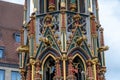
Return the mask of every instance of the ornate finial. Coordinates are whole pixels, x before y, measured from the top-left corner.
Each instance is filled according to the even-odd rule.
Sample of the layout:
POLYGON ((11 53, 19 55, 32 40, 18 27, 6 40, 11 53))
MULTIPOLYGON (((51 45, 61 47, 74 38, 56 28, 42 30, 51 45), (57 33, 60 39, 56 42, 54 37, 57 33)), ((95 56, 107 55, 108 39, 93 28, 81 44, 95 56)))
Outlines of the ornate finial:
POLYGON ((76 42, 78 46, 80 46, 82 42, 83 41, 87 39, 84 35, 83 37, 79 37, 76 42))
POLYGON ((63 2, 62 0, 60 6, 61 6, 61 10, 64 11, 66 7, 65 4, 64 0, 63 2))
POLYGON ((44 18, 45 27, 52 27, 52 22, 51 24, 52 20, 52 15, 47 14, 44 18))
POLYGON ((17 51, 22 52, 28 52, 29 50, 28 46, 27 46, 24 45, 19 47, 18 46, 17 51))
POLYGON ((81 16, 78 14, 77 14, 73 16, 73 20, 75 21, 74 26, 76 27, 80 26, 79 20, 80 22, 81 16))
POLYGON ((99 48, 98 51, 101 52, 108 50, 110 48, 107 46, 103 46, 99 48))
POLYGON ((44 42, 46 46, 51 46, 51 44, 48 38, 46 37, 42 38, 40 38, 40 41, 44 42))
POLYGON ((49 8, 48 6, 49 10, 50 11, 54 11, 55 9, 55 4, 54 0, 49 0, 49 8))

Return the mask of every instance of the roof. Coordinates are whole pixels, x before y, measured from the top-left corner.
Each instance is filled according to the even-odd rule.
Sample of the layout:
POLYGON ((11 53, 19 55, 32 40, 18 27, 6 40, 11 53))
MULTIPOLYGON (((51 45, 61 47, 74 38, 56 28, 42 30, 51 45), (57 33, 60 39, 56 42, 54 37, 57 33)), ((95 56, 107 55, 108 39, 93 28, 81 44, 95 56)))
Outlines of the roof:
POLYGON ((0 58, 0 63, 4 63, 9 64, 7 63, 14 64, 18 64, 18 55, 16 49, 20 44, 21 43, 17 43, 14 38, 14 33, 19 32, 19 31, 22 27, 23 23, 23 5, 16 4, 2 1, 0 1, 0 47, 3 47, 4 49, 4 56, 1 60, 0 58))
POLYGON ((19 29, 20 26, 22 26, 23 20, 22 22, 23 18, 23 6, 18 4, 10 3, 8 2, 0 1, 0 27, 5 28, 11 28, 12 26, 12 29, 19 29))

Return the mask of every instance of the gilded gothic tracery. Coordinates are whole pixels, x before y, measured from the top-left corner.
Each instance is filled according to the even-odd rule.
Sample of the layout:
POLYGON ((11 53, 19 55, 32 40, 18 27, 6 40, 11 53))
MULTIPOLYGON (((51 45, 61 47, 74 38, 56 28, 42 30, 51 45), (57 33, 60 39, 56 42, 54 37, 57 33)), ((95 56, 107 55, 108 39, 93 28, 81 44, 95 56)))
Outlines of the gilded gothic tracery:
POLYGON ((36 11, 31 14, 29 13, 31 4, 30 5, 30 0, 25 0, 25 2, 24 21, 27 22, 23 24, 23 28, 21 31, 21 45, 17 50, 19 51, 20 67, 22 78, 22 80, 105 80, 104 73, 105 75, 106 68, 105 66, 104 51, 108 49, 108 47, 104 45, 103 33, 103 29, 100 25, 98 18, 97 11, 98 6, 95 4, 97 4, 97 0, 96 1, 90 0, 33 0, 33 5, 34 3, 33 9, 36 11), (31 15, 31 17, 30 18, 26 15, 31 15))

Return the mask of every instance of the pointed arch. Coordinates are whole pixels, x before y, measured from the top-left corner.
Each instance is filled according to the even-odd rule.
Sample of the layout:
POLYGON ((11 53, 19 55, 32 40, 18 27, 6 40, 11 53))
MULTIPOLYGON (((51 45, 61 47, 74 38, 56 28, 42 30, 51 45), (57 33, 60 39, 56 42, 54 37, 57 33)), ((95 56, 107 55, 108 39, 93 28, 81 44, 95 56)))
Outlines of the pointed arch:
POLYGON ((73 56, 73 60, 77 57, 79 57, 81 60, 83 64, 85 70, 86 72, 86 62, 85 61, 79 53, 77 53, 73 56))
POLYGON ((52 78, 53 80, 52 76, 53 78, 54 72, 53 73, 53 74, 48 73, 51 72, 50 69, 52 68, 54 68, 55 71, 55 59, 56 59, 54 55, 50 53, 43 59, 42 63, 41 68, 42 66, 42 75, 43 73, 42 77, 43 79, 47 78, 52 78), (50 65, 52 61, 52 64, 53 62, 52 66, 50 65), (45 69, 49 69, 50 70, 47 70, 45 69), (51 62, 49 61, 52 60, 51 62), (49 65, 49 68, 48 67, 49 65), (52 77, 50 77, 50 76, 51 76, 52 77))
POLYGON ((76 53, 73 57, 73 65, 75 70, 76 70, 74 74, 77 79, 78 80, 85 80, 85 76, 86 68, 86 62, 85 61, 79 53, 76 53))
POLYGON ((77 53, 85 60, 87 60, 91 59, 90 55, 84 50, 82 48, 78 47, 75 48, 73 48, 69 53, 68 51, 68 56, 73 56, 77 53))
POLYGON ((49 47, 46 49, 41 53, 39 53, 41 54, 37 56, 38 59, 42 61, 43 61, 44 58, 49 54, 53 55, 55 57, 60 57, 60 53, 59 53, 54 49, 50 47, 49 47))

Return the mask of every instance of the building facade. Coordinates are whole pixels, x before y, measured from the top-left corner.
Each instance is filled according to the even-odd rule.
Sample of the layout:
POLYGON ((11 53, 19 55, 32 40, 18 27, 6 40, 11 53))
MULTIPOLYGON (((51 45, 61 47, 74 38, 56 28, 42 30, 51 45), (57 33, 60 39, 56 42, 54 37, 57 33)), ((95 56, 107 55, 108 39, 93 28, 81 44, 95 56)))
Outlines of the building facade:
POLYGON ((18 54, 16 50, 16 49, 20 44, 20 34, 19 30, 21 27, 23 23, 23 5, 20 5, 7 2, 1 1, 0 2, 0 80, 20 80, 19 68, 18 61, 19 63, 18 54))
POLYGON ((21 45, 17 49, 19 53, 19 66, 21 71, 22 79, 23 80, 105 80, 105 75, 106 69, 105 62, 104 51, 108 49, 108 47, 104 45, 104 42, 103 29, 100 24, 99 20, 98 7, 98 1, 96 0, 32 0, 25 0, 24 11, 24 25, 23 23, 24 28, 21 31, 21 45))

